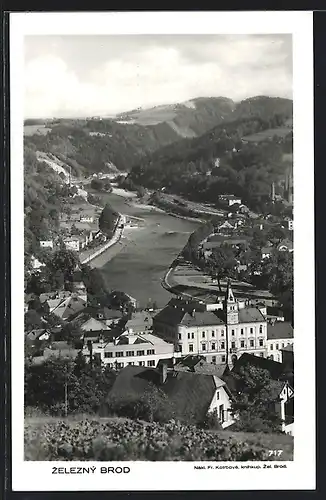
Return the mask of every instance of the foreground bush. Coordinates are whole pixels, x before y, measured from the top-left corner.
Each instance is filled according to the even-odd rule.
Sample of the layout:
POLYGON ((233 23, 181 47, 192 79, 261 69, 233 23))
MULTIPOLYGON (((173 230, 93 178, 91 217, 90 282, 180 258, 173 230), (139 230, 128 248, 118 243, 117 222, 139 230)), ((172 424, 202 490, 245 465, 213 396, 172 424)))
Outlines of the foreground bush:
POLYGON ((100 461, 123 460, 174 461, 226 461, 269 460, 267 446, 256 440, 240 440, 234 437, 223 437, 223 431, 218 433, 211 433, 193 426, 186 426, 172 421, 163 425, 121 419, 101 420, 84 419, 79 421, 57 420, 37 425, 30 423, 25 423, 25 460, 91 460, 100 461))

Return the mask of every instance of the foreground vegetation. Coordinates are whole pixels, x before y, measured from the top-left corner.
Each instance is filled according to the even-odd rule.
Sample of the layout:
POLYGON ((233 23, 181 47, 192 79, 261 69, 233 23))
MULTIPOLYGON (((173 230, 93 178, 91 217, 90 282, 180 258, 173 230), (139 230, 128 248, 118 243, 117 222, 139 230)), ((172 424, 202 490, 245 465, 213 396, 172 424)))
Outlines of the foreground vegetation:
POLYGON ((238 461, 293 460, 293 437, 280 434, 271 435, 261 434, 232 433, 228 431, 208 431, 191 426, 187 426, 173 421, 163 425, 117 418, 101 419, 95 417, 76 419, 25 419, 25 460, 85 460, 108 461, 112 460, 187 461, 238 461), (282 450, 281 457, 269 456, 271 450, 282 450))

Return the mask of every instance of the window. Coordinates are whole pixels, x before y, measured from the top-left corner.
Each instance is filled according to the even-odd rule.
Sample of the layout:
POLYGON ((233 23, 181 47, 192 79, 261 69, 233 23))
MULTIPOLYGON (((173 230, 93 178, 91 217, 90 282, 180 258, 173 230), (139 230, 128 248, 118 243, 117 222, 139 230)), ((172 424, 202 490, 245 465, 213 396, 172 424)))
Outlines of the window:
POLYGON ((128 362, 128 365, 133 366, 134 366, 134 362, 128 362))
POLYGON ((279 344, 276 344, 276 350, 280 349, 279 348, 279 344))
POLYGON ((147 351, 147 355, 154 355, 155 354, 155 350, 154 349, 150 349, 148 350, 147 351))
POLYGON ((232 336, 236 335, 235 334, 235 330, 233 328, 231 334, 232 332, 232 336))
POLYGON ((126 351, 126 356, 130 356, 128 357, 133 356, 134 356, 134 351, 126 351))
POLYGON ((222 423, 224 422, 224 406, 223 404, 219 406, 219 418, 222 423))
POLYGON ((205 331, 203 331, 202 334, 202 338, 205 338, 205 331))
POLYGON ((213 356, 212 359, 212 363, 215 363, 216 365, 216 356, 213 356))
POLYGON ((116 357, 123 357, 124 355, 125 354, 121 351, 117 351, 119 352, 116 352, 116 357))
POLYGON ((181 333, 178 334, 178 339, 181 340, 182 336, 181 337, 181 333))
POLYGON ((270 346, 270 350, 273 350, 273 346, 274 347, 272 343, 270 346))
POLYGON ((202 344, 202 351, 206 351, 206 344, 202 344))
POLYGON ((188 335, 188 339, 190 339, 190 332, 188 332, 187 337, 188 335))
POLYGON ((182 352, 182 344, 179 344, 179 352, 182 352))
POLYGON ((244 329, 242 327, 241 329, 241 335, 245 334, 244 333, 244 329))
POLYGON ((119 369, 123 368, 124 367, 124 363, 116 363, 116 367, 119 369))
POLYGON ((224 336, 224 330, 222 328, 221 332, 221 336, 224 336))
MULTIPOLYGON (((140 350, 138 351, 137 352, 137 356, 141 356, 145 355, 145 351, 144 350, 140 350)), ((141 364, 140 366, 142 366, 141 364)))
POLYGON ((216 394, 216 399, 219 400, 219 399, 220 394, 218 390, 216 394))
POLYGON ((231 342, 231 348, 234 349, 235 347, 235 342, 233 342, 235 341, 231 342))
POLYGON ((253 332, 253 328, 251 326, 250 331, 251 335, 253 332))
POLYGON ((143 361, 141 361, 137 364, 139 364, 139 366, 145 366, 145 362, 143 361))
POLYGON ((286 347, 285 346, 284 342, 283 344, 282 342, 282 348, 286 347))
POLYGON ((263 333, 263 325, 260 325, 259 328, 259 332, 260 334, 263 333))
POLYGON ((263 347, 263 339, 259 339, 259 346, 262 347, 263 347))
POLYGON ((264 353, 260 353, 260 357, 264 357, 264 353))
POLYGON ((225 343, 223 340, 221 343, 221 349, 225 349, 225 343))
POLYGON ((273 355, 270 355, 270 359, 273 360, 273 355))
POLYGON ((189 344, 189 352, 193 353, 192 352, 194 351, 193 346, 193 344, 189 344))
POLYGON ((221 358, 222 362, 223 364, 226 360, 225 354, 224 356, 223 354, 221 358))
POLYGON ((213 343, 212 344, 212 350, 216 350, 216 346, 215 342, 213 343))
POLYGON ((250 342, 250 347, 254 347, 254 340, 251 339, 250 342))
POLYGON ((192 332, 191 335, 191 339, 194 339, 194 332, 192 332))
POLYGON ((241 343, 241 348, 244 348, 245 346, 245 344, 243 340, 242 339, 240 345, 241 343))
POLYGON ((154 360, 150 360, 147 362, 147 366, 150 367, 154 367, 155 365, 155 361, 154 360))
POLYGON ((212 337, 215 337, 215 332, 213 329, 211 333, 212 337))
POLYGON ((112 358, 113 357, 113 353, 111 352, 104 352, 104 357, 107 358, 112 358))

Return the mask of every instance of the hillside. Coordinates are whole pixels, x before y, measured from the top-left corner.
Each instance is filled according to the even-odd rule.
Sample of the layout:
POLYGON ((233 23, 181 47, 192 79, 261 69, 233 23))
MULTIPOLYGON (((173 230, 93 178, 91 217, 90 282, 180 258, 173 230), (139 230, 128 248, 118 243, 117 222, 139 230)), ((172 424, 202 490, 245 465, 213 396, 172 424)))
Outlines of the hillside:
POLYGON ((127 188, 129 183, 140 185, 153 189, 165 189, 167 193, 179 194, 197 201, 216 203, 219 195, 227 193, 234 194, 242 198, 245 203, 256 209, 260 199, 269 196, 272 181, 276 183, 278 191, 282 193, 282 188, 292 149, 292 129, 284 125, 289 116, 276 114, 267 119, 254 116, 241 118, 220 124, 201 136, 193 139, 185 139, 159 149, 153 153, 145 155, 138 164, 134 166, 127 180, 127 188))
POLYGON ((228 431, 209 431, 173 422, 161 424, 117 418, 100 419, 96 417, 59 419, 53 418, 41 418, 25 419, 25 460, 83 460, 108 461, 112 460, 189 461, 220 461, 275 460, 282 461, 293 460, 293 437, 282 434, 240 433, 228 431), (283 450, 281 457, 270 456, 269 450, 283 450))

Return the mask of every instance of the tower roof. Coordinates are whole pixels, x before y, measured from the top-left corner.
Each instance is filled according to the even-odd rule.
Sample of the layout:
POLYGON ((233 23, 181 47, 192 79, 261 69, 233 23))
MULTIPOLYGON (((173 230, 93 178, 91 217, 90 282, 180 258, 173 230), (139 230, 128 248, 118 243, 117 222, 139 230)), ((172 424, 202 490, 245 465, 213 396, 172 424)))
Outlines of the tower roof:
POLYGON ((232 290, 231 285, 230 279, 228 279, 227 285, 226 294, 225 298, 227 302, 235 302, 235 298, 232 290))

